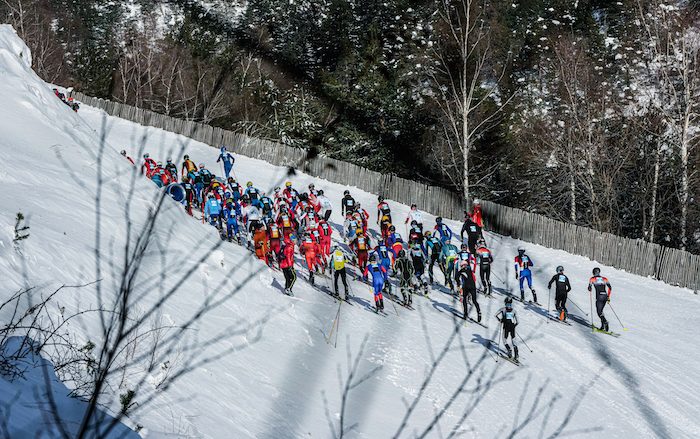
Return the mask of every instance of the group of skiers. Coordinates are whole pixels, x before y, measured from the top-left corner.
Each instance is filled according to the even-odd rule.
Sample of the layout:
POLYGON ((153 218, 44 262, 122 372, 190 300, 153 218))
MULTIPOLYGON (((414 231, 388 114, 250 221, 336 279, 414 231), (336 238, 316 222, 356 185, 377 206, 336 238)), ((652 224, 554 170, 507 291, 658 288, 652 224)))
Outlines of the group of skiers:
MULTIPOLYGON (((277 187, 268 195, 248 181, 243 188, 232 174, 235 158, 222 147, 217 162, 221 162, 225 176, 217 177, 202 164, 197 165, 185 154, 178 174, 178 167, 168 158, 165 165, 144 154, 140 168, 142 173, 160 187, 180 183, 185 193, 184 205, 187 213, 201 212, 202 221, 215 226, 223 239, 245 245, 269 266, 281 270, 285 278, 284 293, 292 296, 297 276, 295 269, 295 254, 301 255, 303 269, 308 272, 308 281, 315 286, 315 275, 333 274, 333 296, 340 300, 338 280, 343 283, 345 300, 349 299, 348 278, 350 263, 358 268, 357 278, 370 283, 376 312, 384 312, 384 295, 388 294, 404 307, 412 308, 412 294, 428 295, 429 285, 434 285, 434 265, 438 266, 451 293, 460 298, 463 309, 460 317, 466 320, 472 308, 476 310, 476 322, 481 323, 482 315, 478 299, 479 290, 486 297, 492 297, 491 268, 494 258, 484 239, 481 207, 477 199, 470 213, 465 211, 464 222, 458 238, 441 217, 437 217, 432 229, 424 230, 423 214, 414 203, 405 219, 406 239, 396 230, 390 206, 382 196, 378 196, 376 223, 380 232, 372 237, 368 226, 370 215, 346 190, 340 202, 344 221, 341 234, 348 250, 332 244, 333 228, 328 221, 334 207, 322 190, 311 184, 301 192, 288 180, 283 188, 277 187), (400 299, 391 292, 391 277, 396 280, 401 294, 400 299), (478 268, 480 285, 476 285, 478 268), (459 247, 452 243, 459 239, 459 247)), ((518 322, 512 299, 509 295, 496 316, 502 327, 508 357, 519 358, 514 332, 518 322)), ((596 309, 601 321, 600 331, 609 332, 608 323, 603 314, 603 309, 610 298, 611 283, 595 268, 587 289, 596 295, 596 309)), ((514 259, 515 275, 520 287, 520 301, 525 302, 525 283, 530 291, 533 302, 538 303, 530 269, 535 265, 521 246, 514 259)), ((571 285, 560 265, 547 287, 555 286, 556 319, 565 322, 568 316, 566 304, 571 285)), ((123 150, 121 154, 134 164, 132 159, 123 150)))
POLYGON ((58 90, 59 89, 55 88, 53 90, 55 94, 63 103, 71 108, 74 112, 78 112, 79 108, 79 102, 75 101, 73 97, 66 97, 66 95, 58 90))

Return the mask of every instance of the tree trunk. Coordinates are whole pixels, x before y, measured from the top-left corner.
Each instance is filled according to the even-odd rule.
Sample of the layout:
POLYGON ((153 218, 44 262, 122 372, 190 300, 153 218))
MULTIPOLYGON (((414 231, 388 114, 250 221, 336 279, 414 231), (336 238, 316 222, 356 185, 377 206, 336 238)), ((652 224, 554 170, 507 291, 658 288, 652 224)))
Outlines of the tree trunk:
POLYGON ((656 209, 659 177, 660 169, 660 139, 657 144, 655 155, 654 172, 651 199, 651 203, 649 225, 647 236, 647 240, 653 243, 655 238, 655 227, 657 220, 657 213, 656 209))
POLYGON ((689 140, 689 134, 688 134, 690 119, 690 111, 686 111, 682 131, 680 146, 681 176, 680 192, 679 196, 681 207, 680 229, 681 247, 682 251, 686 249, 687 241, 687 221, 688 209, 689 187, 688 162, 689 140))

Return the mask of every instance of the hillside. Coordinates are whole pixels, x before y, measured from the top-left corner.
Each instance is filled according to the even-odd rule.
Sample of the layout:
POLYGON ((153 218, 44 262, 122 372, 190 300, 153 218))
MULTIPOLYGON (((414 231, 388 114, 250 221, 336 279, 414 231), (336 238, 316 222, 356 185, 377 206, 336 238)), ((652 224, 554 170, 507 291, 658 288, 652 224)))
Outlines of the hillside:
MULTIPOLYGON (((432 288, 429 298, 415 297, 413 311, 386 301, 386 317, 366 308, 372 298, 367 285, 353 280, 351 304, 340 304, 320 289, 311 287, 300 274, 293 299, 281 293, 282 277, 235 244, 220 243, 214 229, 188 216, 175 202, 165 198, 133 282, 133 296, 120 296, 125 245, 135 248, 135 233, 149 226, 149 209, 157 208, 160 192, 118 154, 124 148, 134 159, 146 152, 161 162, 170 156, 178 165, 183 152, 215 171, 218 150, 160 130, 136 125, 84 106, 75 114, 27 66, 28 51, 7 25, 0 29, 0 88, 4 97, 0 146, 5 163, 0 175, 5 190, 0 195, 3 204, 0 271, 4 279, 2 298, 33 285, 43 295, 60 286, 100 282, 83 288, 61 290, 48 311, 54 316, 116 303, 133 318, 155 309, 140 329, 145 334, 155 326, 163 333, 154 369, 147 359, 131 362, 125 375, 112 377, 100 399, 112 414, 119 412, 119 394, 133 388, 137 395, 124 423, 148 438, 181 437, 507 437, 691 437, 700 427, 696 414, 700 399, 691 382, 698 373, 694 316, 700 311, 697 297, 688 291, 601 266, 613 285, 613 305, 629 330, 623 330, 608 310, 613 331, 623 334, 617 338, 589 331, 586 282, 595 263, 584 258, 486 233, 495 256, 494 299, 479 296, 487 328, 455 318, 452 310, 461 308, 443 287, 432 288), (519 246, 524 244, 535 263, 534 279, 541 303, 547 301, 546 284, 557 265, 564 265, 574 285, 570 296, 583 310, 570 306, 572 326, 549 322, 543 307, 517 303, 520 333, 532 352, 521 343, 521 367, 496 358, 498 327, 493 316, 516 287, 512 262, 519 246), (22 211, 32 229, 17 250, 12 242, 16 212, 22 211), (336 314, 340 316, 336 339, 326 342, 336 314), (168 387, 158 384, 187 371, 168 387), (206 306, 203 316, 188 324, 206 306)), ((241 183, 250 180, 267 192, 288 179, 298 188, 313 182, 337 205, 346 187, 299 174, 289 177, 286 169, 236 155, 235 174, 241 183)), ((4 412, 15 437, 26 437, 46 428, 41 412, 29 404, 3 400, 13 410, 4 412)), ((109 320, 110 313, 91 312, 77 317, 67 327, 80 346, 90 340, 99 347, 105 338, 100 316, 109 320)), ((348 188, 370 213, 370 226, 375 224, 376 195, 348 188)), ((395 218, 404 219, 409 207, 389 201, 395 218)), ((151 348, 152 338, 136 343, 134 359, 151 348)), ((337 230, 342 221, 337 207, 330 218, 337 230)), ((78 410, 63 418, 73 426, 80 418, 78 410)), ((3 387, 25 382, 1 379, 3 387)), ((10 312, 3 309, 0 317, 5 322, 10 312)), ((432 226, 435 219, 428 215, 425 224, 432 226)), ((448 221, 454 231, 461 225, 448 221)))

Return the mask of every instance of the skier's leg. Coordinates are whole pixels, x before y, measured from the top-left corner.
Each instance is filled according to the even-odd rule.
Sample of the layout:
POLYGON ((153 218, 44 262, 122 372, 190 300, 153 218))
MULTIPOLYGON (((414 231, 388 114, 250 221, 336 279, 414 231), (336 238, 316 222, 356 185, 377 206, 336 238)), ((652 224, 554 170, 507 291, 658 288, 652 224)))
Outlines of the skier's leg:
POLYGON ((467 320, 468 314, 468 308, 469 294, 466 288, 466 287, 465 283, 467 282, 462 281, 462 285, 460 289, 462 297, 461 297, 463 308, 463 319, 467 320))
MULTIPOLYGON (((340 276, 340 270, 336 270, 334 273, 334 291, 337 296, 338 294, 338 279, 340 276)), ((344 270, 343 268, 342 270, 344 270)))
POLYGON ((492 293, 491 281, 490 280, 491 269, 490 265, 484 269, 487 285, 488 290, 488 294, 491 295, 492 293))
POLYGON ((528 272, 526 279, 528 284, 528 288, 529 288, 533 297, 533 301, 536 302, 537 302, 537 298, 535 289, 532 286, 532 276, 531 272, 528 272))
POLYGON ((293 267, 290 267, 289 269, 291 273, 291 281, 289 289, 290 291, 291 292, 294 285, 296 281, 297 277, 296 273, 293 267))
MULTIPOLYGON (((343 268, 340 270, 340 274, 344 289, 345 298, 347 299, 348 297, 348 286, 346 272, 346 270, 347 269, 343 268)), ((336 290, 337 292, 337 287, 336 290)))
POLYGON ((605 299, 598 299, 596 302, 596 307, 599 318, 600 316, 601 323, 601 327, 600 329, 605 331, 609 331, 608 321, 607 320, 604 315, 603 310, 605 306, 607 303, 607 299, 603 298, 605 299))
POLYGON ((290 291, 293 285, 295 277, 294 272, 292 267, 288 267, 283 269, 283 273, 285 278, 285 290, 290 291))
POLYGON ((474 288, 470 288, 471 299, 474 307, 476 308, 477 312, 477 321, 480 322, 481 320, 481 313, 479 304, 477 300, 477 292, 475 286, 474 288))

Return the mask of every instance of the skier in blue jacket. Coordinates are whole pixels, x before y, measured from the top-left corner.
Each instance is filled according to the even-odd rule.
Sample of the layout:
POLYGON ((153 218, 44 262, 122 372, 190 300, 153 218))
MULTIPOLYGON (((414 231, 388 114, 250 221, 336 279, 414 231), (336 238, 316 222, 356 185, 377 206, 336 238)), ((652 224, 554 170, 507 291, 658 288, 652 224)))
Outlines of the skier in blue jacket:
POLYGON ((217 160, 217 163, 222 161, 223 163, 225 175, 226 179, 228 179, 234 163, 235 159, 226 149, 224 145, 220 149, 220 154, 217 160))
POLYGON ((239 230, 235 204, 239 204, 232 200, 224 207, 223 216, 226 221, 226 228, 227 238, 230 243, 234 236, 238 236, 239 230))
POLYGON ((453 233, 451 229, 444 223, 442 217, 437 217, 436 220, 435 230, 439 233, 440 239, 443 243, 443 245, 447 241, 452 239, 453 233))
POLYGON ((530 267, 534 266, 532 259, 527 255, 523 247, 518 247, 518 256, 514 257, 515 273, 515 277, 519 282, 521 297, 521 301, 525 301, 524 284, 526 281, 533 297, 533 302, 537 302, 537 298, 535 290, 532 285, 532 274, 530 267))
POLYGON ((220 201, 215 198, 213 194, 209 194, 207 202, 205 204, 205 208, 204 212, 205 216, 209 221, 211 225, 216 226, 220 229, 222 228, 222 217, 221 219, 222 207, 220 201))

